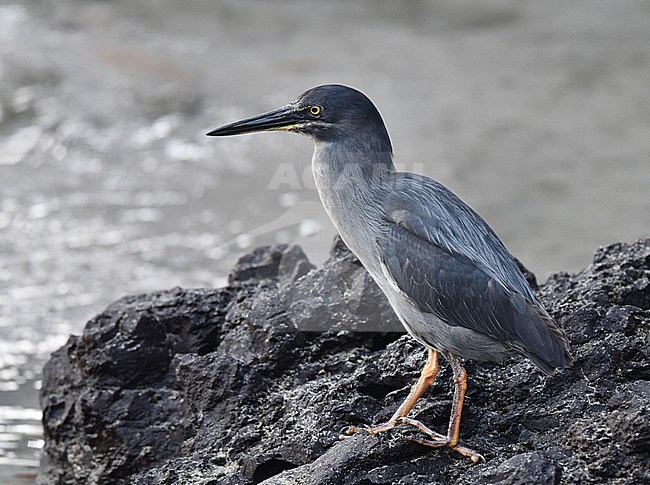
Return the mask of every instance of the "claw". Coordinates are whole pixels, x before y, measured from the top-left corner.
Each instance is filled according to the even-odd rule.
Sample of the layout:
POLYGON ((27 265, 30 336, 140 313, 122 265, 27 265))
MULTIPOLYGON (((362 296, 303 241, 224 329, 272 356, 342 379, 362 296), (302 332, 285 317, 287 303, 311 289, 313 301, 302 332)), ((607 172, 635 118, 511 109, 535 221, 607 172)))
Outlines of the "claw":
POLYGON ((352 426, 348 426, 341 429, 339 433, 339 440, 343 440, 348 438, 359 430, 360 429, 352 426))
POLYGON ((346 439, 360 431, 364 430, 368 430, 367 429, 366 427, 362 427, 348 426, 349 427, 344 427, 341 431, 339 437, 341 439, 346 439))

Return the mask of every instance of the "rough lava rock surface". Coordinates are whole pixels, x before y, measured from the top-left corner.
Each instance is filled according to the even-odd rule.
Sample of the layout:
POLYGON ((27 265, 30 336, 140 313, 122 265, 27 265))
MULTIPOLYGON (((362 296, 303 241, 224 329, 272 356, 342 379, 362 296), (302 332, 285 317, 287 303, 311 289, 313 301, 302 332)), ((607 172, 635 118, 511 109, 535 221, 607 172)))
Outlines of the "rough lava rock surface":
MULTIPOLYGON (((228 287, 220 289, 179 289, 122 298, 88 323, 82 336, 73 336, 46 364, 41 399, 46 437, 39 483, 136 484, 384 484, 479 483, 496 484, 649 483, 650 417, 649 329, 650 325, 650 239, 628 245, 620 243, 598 250, 591 265, 578 274, 556 274, 538 290, 542 301, 564 327, 572 343, 573 366, 546 378, 525 360, 500 364, 466 363, 470 377, 461 433, 462 440, 485 455, 487 462, 476 465, 448 449, 434 450, 402 440, 416 432, 403 426, 374 437, 363 433, 341 441, 338 434, 344 426, 384 422, 407 394, 425 360, 425 351, 405 334, 373 281, 340 241, 335 244, 329 262, 314 270, 298 246, 261 247, 241 260, 230 276, 228 287)), ((411 413, 438 431, 446 429, 452 389, 449 367, 443 365, 437 381, 411 413)))

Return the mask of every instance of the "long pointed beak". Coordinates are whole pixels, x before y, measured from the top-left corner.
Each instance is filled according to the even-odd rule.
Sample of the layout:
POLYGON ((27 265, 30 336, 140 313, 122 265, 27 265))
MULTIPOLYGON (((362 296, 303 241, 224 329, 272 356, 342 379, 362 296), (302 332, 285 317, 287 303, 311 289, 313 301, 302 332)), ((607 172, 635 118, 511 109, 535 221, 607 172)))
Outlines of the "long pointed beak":
POLYGON ((208 133, 207 136, 225 136, 249 133, 261 131, 290 131, 298 127, 305 121, 301 116, 295 106, 290 104, 281 108, 262 114, 228 124, 218 128, 208 133))

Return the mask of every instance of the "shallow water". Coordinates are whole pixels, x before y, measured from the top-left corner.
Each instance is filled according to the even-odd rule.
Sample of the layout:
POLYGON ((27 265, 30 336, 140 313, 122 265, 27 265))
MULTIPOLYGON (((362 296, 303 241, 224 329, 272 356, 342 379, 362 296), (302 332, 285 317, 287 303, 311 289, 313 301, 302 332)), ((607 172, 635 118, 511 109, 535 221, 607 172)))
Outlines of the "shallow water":
POLYGON ((210 140, 203 133, 223 123, 285 104, 310 86, 330 82, 349 84, 366 91, 381 110, 393 140, 398 166, 439 178, 482 214, 516 255, 543 280, 551 272, 582 268, 598 245, 650 236, 650 53, 648 43, 650 8, 645 1, 415 1, 411 2, 209 1, 63 1, 46 6, 30 2, 1 2, 0 8, 0 482, 25 483, 36 464, 41 443, 37 397, 42 362, 73 333, 80 333, 85 321, 121 295, 177 286, 220 286, 236 258, 251 247, 277 242, 298 242, 316 263, 325 259, 334 231, 318 201, 309 172, 310 142, 295 136, 269 134, 210 140))

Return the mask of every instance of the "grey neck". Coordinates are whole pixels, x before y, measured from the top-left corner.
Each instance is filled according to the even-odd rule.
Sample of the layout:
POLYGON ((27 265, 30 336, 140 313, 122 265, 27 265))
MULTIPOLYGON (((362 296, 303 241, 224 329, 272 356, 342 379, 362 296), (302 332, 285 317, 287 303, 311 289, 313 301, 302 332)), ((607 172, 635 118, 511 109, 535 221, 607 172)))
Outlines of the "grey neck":
POLYGON ((321 198, 324 192, 338 193, 342 191, 371 192, 378 187, 390 174, 395 172, 390 145, 384 146, 372 139, 359 143, 346 143, 339 141, 316 141, 312 162, 312 169, 321 198))
MULTIPOLYGON (((337 142, 321 142, 316 143, 312 164, 312 171, 321 200, 330 218, 345 242, 355 254, 370 254, 366 248, 374 242, 373 224, 381 221, 382 202, 386 199, 385 189, 388 185, 387 180, 396 172, 392 160, 392 153, 366 149, 362 146, 353 151, 348 150, 347 145, 337 142)), ((362 261, 369 270, 375 266, 375 261, 362 261)))

